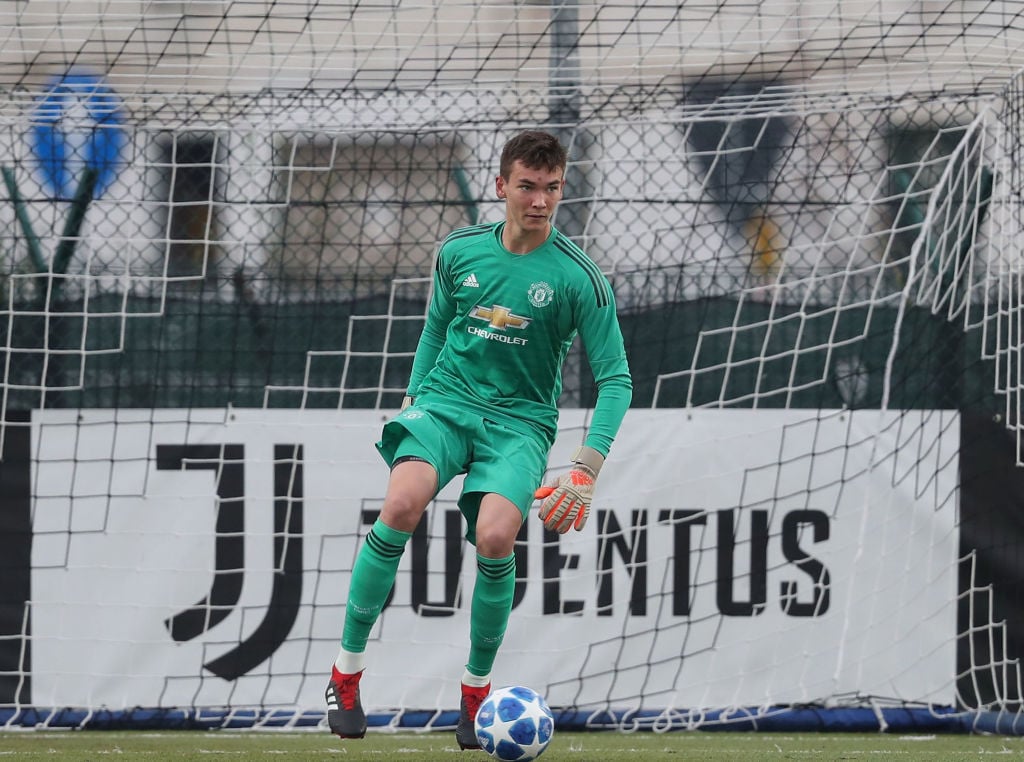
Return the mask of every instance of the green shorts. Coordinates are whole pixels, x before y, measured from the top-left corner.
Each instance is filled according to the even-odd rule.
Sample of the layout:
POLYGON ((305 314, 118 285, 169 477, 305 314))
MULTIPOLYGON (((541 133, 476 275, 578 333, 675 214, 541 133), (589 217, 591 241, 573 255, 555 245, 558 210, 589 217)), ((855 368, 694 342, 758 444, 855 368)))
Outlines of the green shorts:
POLYGON ((546 440, 541 434, 531 435, 446 402, 417 400, 416 404, 386 423, 376 447, 390 467, 399 457, 414 456, 429 462, 437 472, 439 491, 459 474, 466 474, 458 505, 467 522, 466 538, 475 545, 475 526, 483 494, 497 493, 513 502, 525 518, 531 509, 534 491, 541 484, 547 463, 548 448, 546 440))

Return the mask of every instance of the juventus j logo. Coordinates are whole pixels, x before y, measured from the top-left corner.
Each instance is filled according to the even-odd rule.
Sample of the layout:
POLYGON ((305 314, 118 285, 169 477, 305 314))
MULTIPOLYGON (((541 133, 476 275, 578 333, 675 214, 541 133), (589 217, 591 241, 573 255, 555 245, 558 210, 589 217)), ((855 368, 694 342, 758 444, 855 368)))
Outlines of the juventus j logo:
MULTIPOLYGON (((181 642, 192 640, 224 621, 237 606, 241 596, 245 566, 244 446, 240 444, 156 445, 156 466, 158 470, 211 470, 215 472, 217 510, 213 581, 207 595, 192 606, 164 621, 174 641, 181 642)), ((303 451, 301 445, 274 445, 274 572, 269 604, 263 619, 251 634, 230 651, 204 665, 210 672, 229 681, 246 674, 271 656, 284 641, 295 623, 300 605, 302 588, 303 480, 303 451)))

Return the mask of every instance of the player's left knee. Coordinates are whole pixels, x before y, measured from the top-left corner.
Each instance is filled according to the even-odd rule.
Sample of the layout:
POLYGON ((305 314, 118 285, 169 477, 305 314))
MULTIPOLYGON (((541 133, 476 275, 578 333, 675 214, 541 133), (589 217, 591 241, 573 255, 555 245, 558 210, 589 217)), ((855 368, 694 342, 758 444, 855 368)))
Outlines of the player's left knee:
POLYGON ((490 558, 505 558, 513 552, 517 532, 509 532, 507 527, 500 525, 488 525, 482 526, 478 524, 476 531, 476 549, 480 555, 490 558))

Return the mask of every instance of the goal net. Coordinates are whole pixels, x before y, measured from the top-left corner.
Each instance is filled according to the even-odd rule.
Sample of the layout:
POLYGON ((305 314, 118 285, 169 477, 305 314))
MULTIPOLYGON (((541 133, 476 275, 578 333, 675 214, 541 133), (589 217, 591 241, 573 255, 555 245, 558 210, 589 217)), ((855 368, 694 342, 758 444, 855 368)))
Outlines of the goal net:
MULTIPOLYGON (((407 3, 17 1, 0 27, 0 530, 0 727, 308 727, 324 725, 323 690, 337 651, 353 557, 382 504, 387 473, 372 444, 402 399, 425 310, 435 247, 452 229, 504 217, 493 186, 501 145, 520 128, 551 129, 570 149, 566 194, 555 224, 589 253, 613 282, 633 377, 634 401, 603 472, 586 532, 554 536, 531 516, 519 536, 515 607, 493 679, 533 687, 547 697, 561 726, 664 730, 707 727, 977 730, 1021 732, 1024 534, 1016 517, 1024 500, 1021 271, 1024 20, 1014 2, 849 2, 407 3)), ((440 491, 408 547, 389 603, 371 637, 363 696, 372 728, 451 728, 456 720, 474 569, 457 506, 459 480, 440 491)), ((557 472, 586 433, 597 390, 578 346, 566 363, 560 427, 549 468, 557 472)))

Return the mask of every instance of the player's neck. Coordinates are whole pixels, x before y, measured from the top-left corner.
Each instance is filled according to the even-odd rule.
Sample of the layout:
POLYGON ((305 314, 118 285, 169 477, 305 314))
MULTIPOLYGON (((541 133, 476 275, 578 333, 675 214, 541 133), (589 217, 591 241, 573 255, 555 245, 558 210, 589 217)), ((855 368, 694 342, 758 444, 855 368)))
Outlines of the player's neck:
POLYGON ((550 223, 541 230, 526 230, 506 221, 501 234, 501 243, 510 252, 514 254, 527 254, 539 247, 546 241, 551 231, 550 223))

